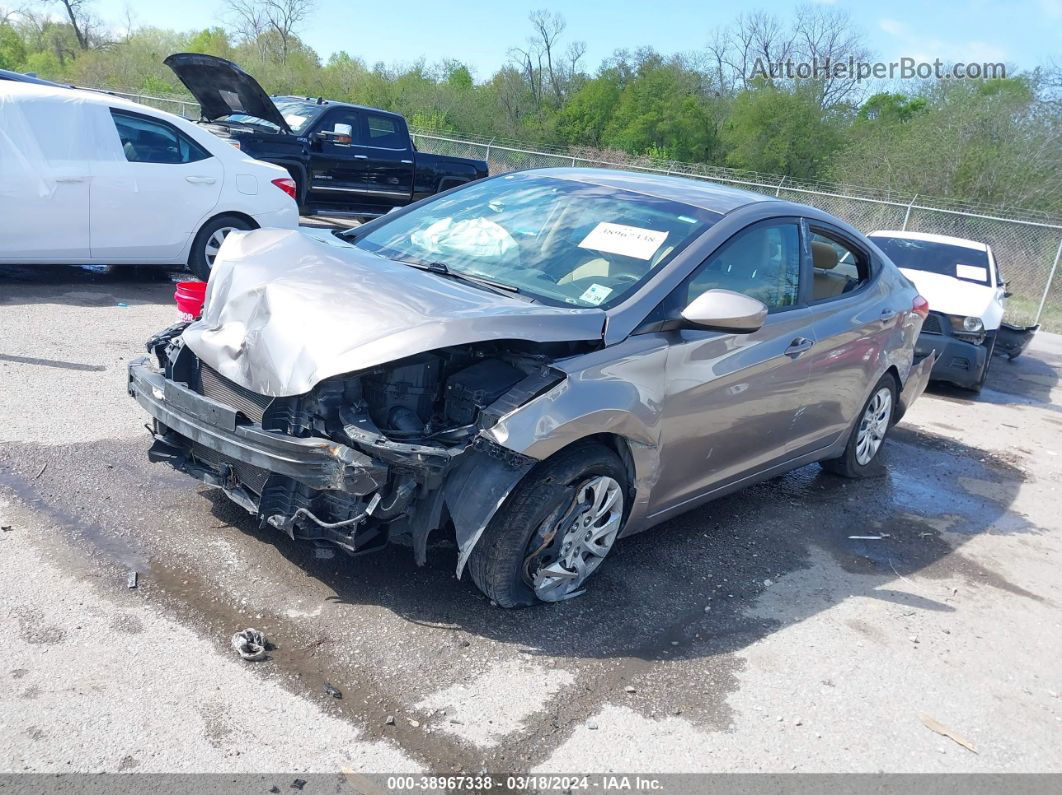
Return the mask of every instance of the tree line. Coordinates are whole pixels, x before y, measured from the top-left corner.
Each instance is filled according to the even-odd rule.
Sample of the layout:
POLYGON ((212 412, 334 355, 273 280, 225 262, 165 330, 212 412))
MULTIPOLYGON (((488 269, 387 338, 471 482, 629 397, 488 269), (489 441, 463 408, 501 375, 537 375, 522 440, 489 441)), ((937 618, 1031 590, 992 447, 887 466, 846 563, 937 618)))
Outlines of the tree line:
POLYGON ((585 63, 586 43, 570 37, 562 15, 544 10, 530 13, 524 38, 505 51, 505 63, 492 74, 478 80, 458 58, 430 64, 421 59, 405 65, 370 64, 344 50, 323 58, 297 35, 314 10, 314 0, 224 0, 225 25, 184 32, 98 19, 89 0, 37 0, 36 5, 0 13, 0 67, 88 86, 156 93, 185 93, 161 60, 177 51, 213 54, 236 61, 271 93, 319 96, 402 112, 414 126, 455 134, 520 141, 538 147, 589 147, 654 158, 739 168, 802 180, 830 180, 869 187, 1062 214, 1062 69, 1053 64, 991 80, 905 81, 876 94, 854 79, 764 79, 753 66, 778 62, 872 60, 874 55, 845 12, 828 5, 801 5, 787 20, 764 12, 743 12, 724 28, 706 32, 706 45, 696 52, 664 53, 650 47, 617 51, 595 67, 585 63))

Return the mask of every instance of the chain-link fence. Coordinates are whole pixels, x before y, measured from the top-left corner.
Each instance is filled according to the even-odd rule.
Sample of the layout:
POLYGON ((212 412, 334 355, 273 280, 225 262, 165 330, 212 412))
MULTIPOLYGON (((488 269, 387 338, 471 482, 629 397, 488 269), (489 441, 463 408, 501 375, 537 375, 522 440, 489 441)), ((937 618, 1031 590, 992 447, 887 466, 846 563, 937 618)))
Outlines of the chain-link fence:
MULTIPOLYGON (((532 149, 515 142, 466 136, 458 137, 425 130, 412 130, 414 141, 420 151, 487 160, 491 174, 536 168, 565 166, 619 168, 692 177, 736 186, 821 208, 866 232, 883 229, 943 234, 985 242, 991 245, 1010 291, 1006 320, 1016 324, 1042 323, 1045 327, 1062 333, 1062 277, 1055 279, 1062 253, 1062 222, 1041 213, 1005 211, 986 205, 932 197, 925 197, 823 182, 795 182, 785 177, 711 166, 633 157, 621 152, 605 152, 583 149, 562 150, 532 149)), ((160 97, 124 92, 111 93, 190 118, 198 116, 198 105, 187 96, 160 97)))

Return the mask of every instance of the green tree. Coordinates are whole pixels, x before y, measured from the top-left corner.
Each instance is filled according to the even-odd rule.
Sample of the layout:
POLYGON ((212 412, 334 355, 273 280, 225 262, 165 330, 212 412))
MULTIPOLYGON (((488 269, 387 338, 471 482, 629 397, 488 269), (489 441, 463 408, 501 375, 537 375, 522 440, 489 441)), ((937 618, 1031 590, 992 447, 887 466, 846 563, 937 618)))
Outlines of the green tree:
POLYGON ((735 99, 731 113, 723 126, 722 137, 727 150, 726 162, 729 166, 791 177, 797 179, 812 179, 819 176, 841 140, 835 125, 822 110, 817 96, 810 92, 783 89, 767 84, 740 93, 735 99))
POLYGON ((619 148, 634 154, 645 154, 651 149, 668 152, 676 160, 710 162, 716 154, 718 145, 717 122, 699 89, 700 77, 679 64, 656 58, 643 64, 636 75, 621 91, 618 102, 603 132, 602 142, 605 146, 619 148))
POLYGON ((5 22, 0 24, 0 68, 14 70, 22 66, 26 58, 26 48, 22 38, 14 27, 5 22))

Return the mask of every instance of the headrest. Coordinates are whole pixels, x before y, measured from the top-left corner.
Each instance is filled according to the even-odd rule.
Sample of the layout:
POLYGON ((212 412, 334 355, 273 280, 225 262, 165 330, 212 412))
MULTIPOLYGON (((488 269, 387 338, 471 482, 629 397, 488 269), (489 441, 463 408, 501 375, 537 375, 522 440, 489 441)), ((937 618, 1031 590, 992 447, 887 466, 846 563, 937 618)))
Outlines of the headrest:
POLYGON ((812 241, 811 245, 813 264, 816 268, 827 270, 833 269, 838 264, 838 255, 835 248, 825 242, 819 241, 812 241))

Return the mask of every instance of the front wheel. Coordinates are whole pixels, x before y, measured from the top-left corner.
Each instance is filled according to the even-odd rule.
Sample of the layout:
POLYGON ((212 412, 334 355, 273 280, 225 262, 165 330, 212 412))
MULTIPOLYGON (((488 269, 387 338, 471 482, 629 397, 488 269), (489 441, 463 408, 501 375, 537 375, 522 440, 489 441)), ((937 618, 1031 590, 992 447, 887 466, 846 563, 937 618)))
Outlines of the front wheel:
POLYGON ((880 470, 879 451, 891 426, 896 404, 897 388, 896 378, 887 373, 876 384, 862 410, 859 421, 853 427, 842 457, 821 461, 822 468, 834 474, 849 478, 862 478, 875 474, 880 470))
POLYGON ((520 483, 493 518, 469 558, 469 573, 479 589, 499 606, 512 607, 565 600, 581 593, 588 578, 600 567, 618 536, 625 518, 626 474, 623 464, 612 450, 599 443, 586 443, 564 450, 536 467, 520 483))
POLYGON ((188 262, 189 267, 195 276, 202 281, 207 281, 220 247, 229 233, 238 230, 248 230, 254 228, 253 224, 237 216, 220 216, 207 222, 200 230, 193 241, 188 262))

